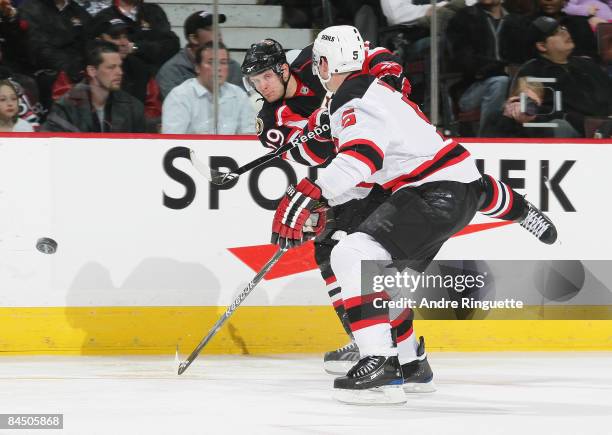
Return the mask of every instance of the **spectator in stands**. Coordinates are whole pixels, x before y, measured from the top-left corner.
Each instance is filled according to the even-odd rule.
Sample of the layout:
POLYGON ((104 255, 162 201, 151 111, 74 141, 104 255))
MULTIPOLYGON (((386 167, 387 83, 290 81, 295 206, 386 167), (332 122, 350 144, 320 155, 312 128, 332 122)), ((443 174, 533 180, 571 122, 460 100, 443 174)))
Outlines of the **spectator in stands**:
POLYGON ((500 57, 500 31, 507 13, 501 5, 501 0, 479 0, 476 4, 459 10, 449 22, 447 34, 452 53, 452 61, 455 68, 462 72, 467 88, 460 97, 458 103, 461 111, 467 111, 480 110, 479 136, 489 119, 500 112, 505 101, 508 87, 509 79, 505 72, 506 62, 500 57))
MULTIPOLYGON (((427 1, 413 0, 381 0, 381 7, 389 25, 412 23, 423 26, 429 29, 430 25, 432 10, 431 2, 427 1)), ((449 19, 460 9, 466 6, 465 0, 453 0, 449 1, 443 0, 438 0, 436 3, 438 19, 440 24, 439 29, 443 32, 449 19)))
POLYGON ((18 116, 22 119, 30 124, 34 130, 38 129, 45 112, 40 103, 37 83, 33 78, 19 73, 14 72, 5 66, 0 66, 0 80, 7 80, 11 82, 17 94, 19 102, 19 109, 18 116))
POLYGON ((40 100, 45 107, 49 107, 51 103, 51 91, 52 85, 60 71, 65 71, 73 82, 80 80, 83 68, 84 50, 86 39, 86 30, 90 24, 91 18, 87 11, 76 3, 69 0, 25 0, 20 9, 21 18, 27 28, 29 56, 31 62, 37 70, 44 70, 37 75, 40 92, 40 100))
POLYGON ((546 91, 542 84, 528 82, 525 77, 519 77, 514 83, 509 97, 504 106, 503 112, 491 118, 488 124, 484 128, 483 137, 525 137, 536 138, 555 137, 559 138, 576 137, 577 133, 573 127, 568 122, 557 115, 552 116, 541 107, 546 91), (524 127, 528 123, 556 123, 558 127, 524 127), (521 111, 520 94, 526 95, 525 111, 521 111))
POLYGON ((120 89, 123 75, 121 66, 122 62, 119 50, 115 44, 104 41, 94 41, 87 52, 86 65, 86 78, 84 82, 78 84, 63 97, 54 104, 48 117, 43 127, 43 131, 86 132, 145 132, 144 106, 140 101, 120 89))
POLYGON ((144 2, 144 0, 116 0, 113 5, 99 12, 94 19, 94 23, 107 22, 113 19, 119 19, 125 22, 130 30, 130 41, 133 42, 132 53, 143 60, 152 73, 156 73, 160 67, 180 49, 180 43, 177 35, 173 33, 166 14, 158 4, 144 2))
MULTIPOLYGON (((173 89, 164 101, 162 115, 162 133, 173 134, 210 134, 214 132, 213 105, 213 61, 214 51, 212 42, 208 42, 195 50, 197 77, 189 79, 173 89)), ((245 92, 237 86, 227 83, 229 53, 221 42, 218 52, 219 72, 219 105, 217 134, 245 134, 254 133, 255 128, 255 113, 245 92)))
MULTIPOLYGON (((383 23, 383 14, 380 0, 330 0, 332 20, 334 25, 350 25, 356 27, 361 34, 363 39, 369 42, 375 46, 379 44, 378 37, 379 26, 383 23)), ((314 27, 320 26, 322 29, 333 23, 323 24, 322 20, 321 1, 313 2, 310 9, 314 27), (315 6, 317 2, 319 7, 315 6)), ((285 9, 285 18, 292 12, 285 9)), ((290 27, 298 27, 292 26, 289 22, 290 27)))
POLYGON ((540 16, 546 16, 556 19, 559 23, 567 28, 575 44, 574 56, 586 56, 597 59, 597 45, 593 30, 588 18, 584 17, 569 15, 562 11, 567 2, 566 0, 538 0, 539 7, 540 11, 534 19, 540 16))
POLYGON ((19 101, 18 92, 13 83, 9 80, 0 80, 0 132, 32 132, 34 130, 31 124, 19 117, 19 101))
MULTIPOLYGON (((179 85, 188 79, 196 77, 196 71, 195 52, 197 48, 213 40, 212 22, 213 16, 210 12, 203 10, 192 14, 184 21, 184 32, 187 43, 185 47, 163 65, 157 76, 157 81, 161 89, 162 99, 166 97, 173 88, 179 85)), ((243 87, 240 65, 234 60, 230 59, 228 67, 229 71, 227 81, 232 84, 243 87)), ((223 14, 218 15, 219 24, 225 22, 227 17, 223 14)), ((219 33, 219 41, 222 41, 222 37, 219 33)))
MULTIPOLYGON (((138 99, 145 105, 145 116, 159 120, 161 114, 161 104, 159 88, 152 74, 141 59, 132 54, 134 45, 128 38, 129 27, 123 20, 113 19, 108 22, 96 22, 91 32, 93 38, 107 41, 116 45, 123 62, 122 67, 123 72, 122 89, 138 99)), ((61 73, 54 84, 53 93, 53 98, 55 102, 71 89, 74 85, 65 74, 61 73)))
POLYGON ((19 101, 18 108, 18 116, 30 124, 35 130, 39 125, 40 118, 44 113, 42 106, 38 103, 39 99, 38 85, 34 79, 27 74, 32 74, 33 70, 28 58, 26 27, 21 19, 21 15, 16 7, 14 7, 10 0, 0 0, 0 80, 10 80, 16 92, 19 101))
POLYGON ((28 52, 27 45, 27 34, 19 13, 18 9, 13 6, 10 0, 0 0, 0 54, 1 52, 0 62, 5 66, 11 68, 12 71, 29 74, 32 70, 27 54, 28 52))
POLYGON ((147 131, 157 131, 156 127, 161 121, 161 97, 159 87, 153 75, 146 67, 143 61, 139 58, 135 56, 133 50, 134 44, 129 40, 128 35, 129 27, 121 20, 113 19, 108 22, 101 22, 99 27, 94 29, 94 33, 96 37, 114 44, 118 47, 122 62, 123 76, 121 89, 135 97, 144 104, 147 124, 151 126, 147 131))
POLYGON ((102 10, 111 6, 113 2, 110 0, 75 0, 85 9, 86 9, 89 14, 93 17, 102 10))
MULTIPOLYGON (((574 48, 574 43, 567 29, 554 19, 549 17, 539 17, 529 26, 528 40, 537 52, 536 57, 523 65, 517 73, 517 77, 532 77, 553 78, 557 81, 549 85, 555 90, 561 91, 562 103, 562 113, 553 113, 551 117, 562 118, 569 122, 575 131, 574 136, 584 136, 584 125, 585 117, 607 117, 612 114, 612 85, 609 78, 600 66, 591 59, 572 55, 574 48)), ((553 99, 552 92, 546 92, 542 102, 543 111, 550 111, 553 106, 553 99)))
MULTIPOLYGON (((608 0, 607 1, 599 0, 569 0, 563 9, 563 12, 569 15, 582 16, 590 18, 595 17, 601 20, 595 23, 612 21, 612 1, 608 0)), ((593 20, 589 22, 593 25, 593 20)))
POLYGON ((285 0, 281 1, 264 1, 263 4, 270 5, 277 5, 282 6, 283 18, 283 22, 292 28, 305 28, 309 29, 314 27, 321 26, 322 22, 322 2, 318 0, 285 0))
MULTIPOLYGON (((431 2, 420 0, 381 0, 381 7, 389 25, 406 24, 411 25, 411 29, 406 31, 413 42, 403 49, 403 54, 404 60, 410 61, 423 58, 429 58, 430 42, 430 32, 432 8, 431 2)), ((437 13, 438 35, 445 35, 450 20, 458 10, 465 7, 465 0, 437 0, 437 13)))
POLYGON ((536 13, 530 16, 514 16, 511 25, 507 26, 506 30, 511 36, 510 40, 513 41, 506 46, 507 50, 504 51, 506 58, 511 59, 515 62, 521 64, 528 60, 532 57, 532 46, 526 39, 530 23, 539 17, 544 16, 550 17, 556 19, 559 23, 567 28, 575 45, 573 54, 576 56, 587 56, 597 60, 597 44, 593 29, 601 19, 594 17, 576 16, 566 14, 563 10, 566 4, 566 0, 538 0, 536 13))

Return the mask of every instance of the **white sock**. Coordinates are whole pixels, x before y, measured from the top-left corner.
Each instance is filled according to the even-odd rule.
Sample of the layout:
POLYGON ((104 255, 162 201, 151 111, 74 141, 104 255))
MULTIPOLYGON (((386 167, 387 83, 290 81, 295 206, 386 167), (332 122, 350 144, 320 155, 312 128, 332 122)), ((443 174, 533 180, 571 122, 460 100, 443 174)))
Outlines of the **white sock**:
POLYGON ((353 332, 354 337, 360 351, 360 355, 362 358, 366 356, 394 356, 398 355, 398 349, 394 347, 391 335, 390 323, 384 323, 363 328, 353 332))
POLYGON ((398 343, 397 347, 398 349, 399 359, 401 364, 405 364, 413 361, 419 359, 423 359, 425 356, 425 354, 419 358, 417 355, 418 343, 414 331, 412 334, 402 341, 398 343))

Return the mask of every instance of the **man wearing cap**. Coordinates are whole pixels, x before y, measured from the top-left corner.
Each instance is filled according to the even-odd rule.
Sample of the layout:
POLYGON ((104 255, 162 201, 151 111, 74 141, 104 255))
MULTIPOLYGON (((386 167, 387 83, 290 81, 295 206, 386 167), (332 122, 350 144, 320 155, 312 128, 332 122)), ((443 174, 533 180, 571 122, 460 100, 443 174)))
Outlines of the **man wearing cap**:
MULTIPOLYGON (((517 73, 517 78, 528 77, 555 78, 557 82, 544 84, 554 90, 561 91, 562 103, 562 111, 549 114, 549 119, 561 118, 569 122, 575 131, 573 137, 584 136, 584 123, 585 117, 606 117, 612 114, 612 85, 609 78, 599 65, 589 58, 572 56, 575 45, 568 30, 556 20, 550 17, 543 16, 535 19, 528 28, 527 37, 530 46, 534 51, 535 57, 523 65, 517 73)), ((553 105, 553 93, 549 90, 545 90, 540 113, 550 112, 553 105)))
POLYGON ((94 26, 101 22, 108 22, 113 19, 120 19, 130 28, 130 41, 134 44, 131 48, 133 54, 145 62, 152 73, 156 73, 163 63, 174 55, 180 48, 180 43, 177 35, 172 32, 170 24, 164 11, 158 4, 147 3, 143 0, 115 0, 113 5, 99 12, 94 18, 94 26))
POLYGON ((145 131, 144 109, 142 103, 132 96, 121 90, 121 85, 123 74, 121 66, 122 62, 119 50, 115 44, 109 42, 96 40, 91 43, 86 54, 85 80, 77 85, 53 105, 42 130, 47 131, 80 132, 107 132, 136 133, 145 131))
POLYGON ((466 89, 459 99, 459 106, 462 111, 480 110, 479 137, 483 134, 484 127, 490 118, 495 116, 500 112, 507 94, 509 79, 505 70, 507 63, 502 56, 500 48, 503 28, 508 14, 502 6, 502 0, 479 0, 476 4, 461 9, 451 18, 447 30, 447 35, 452 51, 452 63, 463 75, 466 89))
MULTIPOLYGON (((213 60, 214 56, 213 43, 209 41, 195 49, 197 77, 188 79, 181 84, 172 89, 164 101, 162 119, 162 133, 173 134, 215 134, 213 108, 213 79, 214 73, 213 60)), ((219 49, 217 53, 219 85, 219 114, 216 134, 255 134, 255 114, 246 92, 239 87, 226 82, 228 71, 229 53, 223 44, 219 42, 219 49)))
MULTIPOLYGON (((213 35, 212 26, 213 16, 209 11, 202 10, 192 14, 184 21, 184 31, 187 42, 186 46, 162 66, 157 75, 157 81, 161 90, 162 98, 165 98, 173 88, 179 85, 188 79, 196 77, 196 71, 195 52, 198 47, 213 40, 213 35)), ((229 69, 227 81, 232 84, 243 87, 242 79, 242 75, 240 71, 240 66, 235 60, 229 59, 228 69, 229 69)), ((219 23, 225 22, 227 17, 223 14, 218 14, 219 23)), ((222 40, 220 33, 219 40, 222 40)))
POLYGON ((506 23, 505 30, 510 36, 509 42, 505 48, 505 56, 514 63, 521 64, 532 58, 532 48, 527 39, 527 30, 532 22, 539 17, 549 17, 556 20, 567 29, 572 38, 575 46, 573 52, 573 56, 587 56, 597 60, 597 42, 588 17, 583 16, 569 15, 562 11, 568 0, 537 0, 535 13, 531 15, 510 14, 512 18, 506 23))
POLYGON ((107 22, 101 22, 99 26, 93 29, 93 37, 115 44, 119 50, 120 57, 123 61, 122 67, 123 71, 123 77, 121 89, 140 100, 145 106, 145 116, 148 122, 152 126, 147 130, 156 131, 156 127, 161 119, 161 100, 159 87, 153 75, 146 65, 141 59, 134 55, 134 43, 130 41, 128 36, 130 29, 122 20, 117 19, 113 19, 107 22))
MULTIPOLYGON (((108 21, 96 21, 90 32, 90 38, 110 42, 117 46, 119 54, 123 62, 122 66, 123 74, 121 89, 131 95, 135 97, 145 105, 145 114, 147 121, 147 131, 157 132, 159 123, 161 119, 161 101, 159 87, 147 65, 139 58, 133 55, 134 51, 134 44, 129 40, 128 35, 130 28, 124 21, 115 18, 108 21)), ((53 99, 55 102, 72 89, 75 83, 62 71, 58 76, 53 86, 53 99)))

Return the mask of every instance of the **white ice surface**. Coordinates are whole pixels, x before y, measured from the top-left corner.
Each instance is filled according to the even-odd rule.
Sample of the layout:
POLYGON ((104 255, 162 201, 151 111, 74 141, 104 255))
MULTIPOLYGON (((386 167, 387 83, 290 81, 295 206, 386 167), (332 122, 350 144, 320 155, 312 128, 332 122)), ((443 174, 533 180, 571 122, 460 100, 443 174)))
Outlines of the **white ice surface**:
POLYGON ((514 353, 460 354, 439 353, 430 355, 438 392, 411 396, 405 406, 371 407, 343 405, 331 399, 333 377, 324 374, 320 356, 221 357, 202 354, 183 376, 177 376, 173 357, 0 357, 0 413, 64 413, 64 429, 52 431, 0 430, 0 433, 31 434, 53 433, 64 434, 314 434, 471 434, 553 435, 566 434, 612 434, 612 353, 514 353))

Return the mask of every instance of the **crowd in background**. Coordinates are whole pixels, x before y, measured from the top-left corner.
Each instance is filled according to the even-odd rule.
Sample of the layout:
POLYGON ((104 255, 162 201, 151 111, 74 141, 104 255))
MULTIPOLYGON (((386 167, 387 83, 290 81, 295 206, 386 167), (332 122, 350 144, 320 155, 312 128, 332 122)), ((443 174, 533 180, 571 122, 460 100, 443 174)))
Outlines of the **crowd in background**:
MULTIPOLYGON (((161 5, 141 0, 0 0, 0 131, 125 132, 153 132, 181 134, 254 134, 256 109, 244 88, 239 66, 219 36, 218 67, 218 121, 215 128, 213 113, 214 65, 212 14, 204 10, 192 14, 183 22, 186 45, 182 48, 161 5)), ((435 8, 440 72, 439 79, 441 123, 449 134, 493 137, 610 137, 612 108, 611 53, 612 1, 580 0, 440 0, 435 8)), ((303 0, 281 1, 265 0, 262 4, 282 4, 284 21, 289 27, 320 28, 333 24, 354 24, 373 45, 382 45, 396 52, 413 87, 412 98, 429 114, 432 102, 429 94, 432 11, 430 0, 333 1, 303 0)), ((227 21, 221 13, 219 23, 227 21)))

